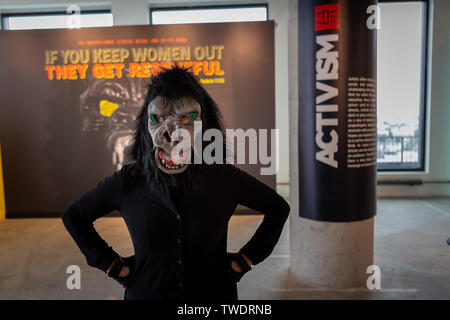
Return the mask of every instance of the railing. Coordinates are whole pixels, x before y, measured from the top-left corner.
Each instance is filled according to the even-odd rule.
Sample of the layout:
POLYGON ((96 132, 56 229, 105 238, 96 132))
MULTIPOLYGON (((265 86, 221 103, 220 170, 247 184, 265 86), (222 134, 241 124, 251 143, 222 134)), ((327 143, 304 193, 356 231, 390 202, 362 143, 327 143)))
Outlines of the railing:
POLYGON ((414 136, 406 136, 394 137, 378 136, 377 151, 377 163, 394 163, 398 164, 419 162, 419 138, 414 136))

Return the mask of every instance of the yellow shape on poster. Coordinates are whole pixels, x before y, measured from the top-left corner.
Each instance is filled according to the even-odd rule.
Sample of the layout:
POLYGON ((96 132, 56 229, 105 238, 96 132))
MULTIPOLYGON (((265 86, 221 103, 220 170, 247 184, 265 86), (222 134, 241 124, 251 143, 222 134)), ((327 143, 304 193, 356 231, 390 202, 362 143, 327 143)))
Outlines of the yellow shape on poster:
POLYGON ((6 215, 6 210, 4 193, 3 174, 2 165, 1 148, 1 144, 0 147, 0 220, 1 220, 5 219, 6 215))
POLYGON ((101 114, 106 117, 111 117, 111 116, 118 108, 119 107, 117 103, 114 103, 107 100, 101 100, 99 104, 101 114))

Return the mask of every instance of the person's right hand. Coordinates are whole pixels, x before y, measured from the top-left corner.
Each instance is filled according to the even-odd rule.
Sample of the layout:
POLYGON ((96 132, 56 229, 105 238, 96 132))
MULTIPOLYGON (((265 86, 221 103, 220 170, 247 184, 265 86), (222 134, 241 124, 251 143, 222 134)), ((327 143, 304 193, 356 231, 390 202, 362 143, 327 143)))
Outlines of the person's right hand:
MULTIPOLYGON (((125 265, 123 265, 121 270, 118 275, 118 277, 124 277, 128 276, 128 275, 130 271, 129 267, 125 265)), ((109 273, 110 270, 116 261, 117 260, 113 261, 106 271, 106 273, 109 273)))
POLYGON ((118 276, 119 278, 123 278, 128 276, 130 272, 130 268, 128 266, 124 265, 121 270, 118 276))
POLYGON ((108 275, 113 278, 117 281, 123 286, 125 287, 133 281, 134 281, 135 256, 131 256, 124 258, 120 257, 114 262, 110 266, 107 271, 108 275), (121 264, 121 268, 119 272, 116 276, 111 274, 110 273, 111 268, 115 265, 115 263, 121 264))

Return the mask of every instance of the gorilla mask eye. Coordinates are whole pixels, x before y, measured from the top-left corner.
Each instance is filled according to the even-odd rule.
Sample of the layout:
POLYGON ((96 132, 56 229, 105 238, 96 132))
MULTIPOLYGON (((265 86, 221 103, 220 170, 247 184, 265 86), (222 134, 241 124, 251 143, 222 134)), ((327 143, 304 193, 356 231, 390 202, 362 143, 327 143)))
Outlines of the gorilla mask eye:
POLYGON ((154 124, 160 124, 161 118, 159 115, 154 114, 150 114, 150 118, 154 124))
POLYGON ((197 117, 197 112, 191 112, 184 114, 182 117, 181 122, 186 125, 189 125, 193 123, 197 117))

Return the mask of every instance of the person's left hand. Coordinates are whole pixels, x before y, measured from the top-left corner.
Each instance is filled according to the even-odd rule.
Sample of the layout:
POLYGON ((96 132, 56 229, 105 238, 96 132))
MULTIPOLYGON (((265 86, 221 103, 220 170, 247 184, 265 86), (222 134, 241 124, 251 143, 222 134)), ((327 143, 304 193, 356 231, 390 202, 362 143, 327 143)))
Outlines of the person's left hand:
MULTIPOLYGON (((248 272, 251 268, 250 264, 252 264, 251 260, 243 254, 239 252, 235 253, 231 253, 227 252, 227 257, 229 265, 228 266, 228 271, 232 278, 237 282, 239 282, 243 275, 248 272), (246 262, 243 263, 247 263, 248 267, 244 267, 244 271, 235 259, 239 259, 242 254, 242 257, 246 262)), ((241 263, 242 265, 242 260, 241 263)))
MULTIPOLYGON (((231 262, 231 266, 234 271, 238 272, 242 272, 242 270, 239 266, 235 260, 232 260, 231 262)), ((242 253, 242 255, 246 261, 249 266, 253 265, 252 264, 251 260, 246 256, 242 253)))

